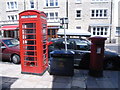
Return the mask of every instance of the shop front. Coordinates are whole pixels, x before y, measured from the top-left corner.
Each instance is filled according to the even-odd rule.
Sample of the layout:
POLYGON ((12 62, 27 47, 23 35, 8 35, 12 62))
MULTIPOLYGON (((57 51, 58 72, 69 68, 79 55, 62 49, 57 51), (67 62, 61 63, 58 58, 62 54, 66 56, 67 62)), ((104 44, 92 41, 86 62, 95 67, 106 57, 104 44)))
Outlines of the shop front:
POLYGON ((0 31, 0 36, 3 37, 17 38, 18 39, 19 35, 19 31, 18 31, 19 29, 19 25, 3 25, 5 26, 1 26, 0 31))
POLYGON ((59 26, 48 26, 48 38, 57 38, 58 37, 57 33, 59 29, 59 26))

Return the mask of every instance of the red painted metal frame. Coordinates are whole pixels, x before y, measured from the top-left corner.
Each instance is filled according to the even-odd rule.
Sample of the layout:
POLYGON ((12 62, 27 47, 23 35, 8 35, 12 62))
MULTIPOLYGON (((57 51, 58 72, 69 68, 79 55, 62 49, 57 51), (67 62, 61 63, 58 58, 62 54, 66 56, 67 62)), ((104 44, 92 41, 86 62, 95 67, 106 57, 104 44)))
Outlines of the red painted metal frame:
POLYGON ((103 62, 104 54, 104 50, 105 40, 108 38, 102 37, 92 37, 88 39, 92 40, 90 41, 92 42, 91 49, 90 63, 89 68, 89 74, 96 77, 99 77, 103 76, 103 62))
POLYGON ((43 74, 46 70, 48 66, 48 47, 47 40, 48 42, 47 31, 47 23, 46 16, 44 12, 42 12, 35 10, 26 10, 28 11, 24 11, 19 14, 19 19, 20 41, 20 52, 22 73, 38 74, 39 75, 43 74), (32 26, 29 28, 24 27, 23 29, 23 25, 24 26, 29 26, 30 24, 34 26, 35 24, 35 27, 32 27, 32 26), (30 51, 30 47, 34 47, 36 49, 31 50, 30 51), (32 29, 34 33, 27 33, 25 32, 30 32, 30 29, 32 32, 32 29), (36 37, 32 39, 31 38, 31 37, 36 37), (31 43, 34 42, 36 43, 31 43), (44 37, 46 38, 43 38, 44 37))

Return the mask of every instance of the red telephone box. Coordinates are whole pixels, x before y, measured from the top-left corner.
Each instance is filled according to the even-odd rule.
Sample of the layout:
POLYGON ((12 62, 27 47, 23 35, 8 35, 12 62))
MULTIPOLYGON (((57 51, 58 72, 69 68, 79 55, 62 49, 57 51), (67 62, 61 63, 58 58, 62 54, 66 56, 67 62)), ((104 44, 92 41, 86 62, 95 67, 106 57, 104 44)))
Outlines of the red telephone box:
POLYGON ((46 70, 48 66, 48 52, 47 39, 48 41, 47 34, 47 22, 45 13, 40 11, 34 10, 26 10, 28 11, 24 11, 20 13, 19 14, 19 20, 20 36, 20 49, 21 63, 22 73, 26 73, 42 75, 46 70))

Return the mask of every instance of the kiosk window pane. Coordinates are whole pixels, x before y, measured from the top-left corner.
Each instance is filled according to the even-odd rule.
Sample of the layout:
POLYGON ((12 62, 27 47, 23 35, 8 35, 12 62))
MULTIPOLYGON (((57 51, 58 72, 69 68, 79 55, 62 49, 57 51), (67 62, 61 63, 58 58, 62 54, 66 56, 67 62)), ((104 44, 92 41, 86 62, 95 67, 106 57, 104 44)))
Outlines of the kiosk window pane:
POLYGON ((31 52, 27 51, 29 52, 25 52, 25 55, 31 55, 36 56, 37 55, 36 52, 31 52))
POLYGON ((36 35, 23 35, 23 39, 36 39, 36 35))
POLYGON ((30 40, 24 40, 23 43, 25 45, 36 45, 36 41, 30 40))
POLYGON ((23 34, 28 34, 32 33, 30 34, 35 33, 35 29, 28 29, 30 30, 26 29, 23 29, 23 34))
POLYGON ((26 50, 36 50, 36 46, 24 46, 22 47, 26 50))
POLYGON ((34 23, 26 23, 22 25, 22 28, 36 28, 36 24, 34 23))

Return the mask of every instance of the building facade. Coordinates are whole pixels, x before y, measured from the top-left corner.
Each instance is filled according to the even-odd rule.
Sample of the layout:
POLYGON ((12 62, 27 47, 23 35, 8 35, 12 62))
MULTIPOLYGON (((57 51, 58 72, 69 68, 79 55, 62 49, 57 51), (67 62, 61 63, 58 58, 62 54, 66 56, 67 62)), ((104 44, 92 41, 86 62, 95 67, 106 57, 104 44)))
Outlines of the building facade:
MULTIPOLYGON (((113 6, 117 4, 111 0, 21 0, 3 0, 5 1, 0 1, 1 6, 6 7, 4 8, 0 7, 0 25, 1 27, 5 25, 12 24, 18 24, 19 16, 18 14, 23 11, 26 10, 37 10, 44 11, 46 14, 48 18, 47 23, 48 21, 48 36, 51 38, 56 38, 57 36, 57 32, 59 29, 61 25, 60 22, 60 18, 67 17, 68 17, 69 22, 67 26, 66 24, 66 28, 77 30, 75 29, 89 31, 91 34, 91 36, 101 36, 106 37, 108 38, 107 42, 115 42, 116 38, 116 31, 114 23, 115 25, 115 20, 112 20, 115 18, 114 14, 114 10, 115 10, 113 6)), ((120 6, 119 4, 118 6, 120 6)), ((120 16, 119 14, 118 16, 120 16)))
POLYGON ((113 30, 115 30, 115 35, 114 33, 115 37, 116 43, 120 43, 119 40, 120 42, 120 0, 114 0, 113 9, 113 30))
POLYGON ((120 0, 118 3, 118 25, 120 28, 120 0))
POLYGON ((73 0, 75 1, 71 0, 70 0, 69 5, 70 5, 69 8, 69 15, 68 13, 70 21, 69 24, 69 28, 76 29, 85 30, 90 31, 92 36, 97 36, 110 37, 111 20, 112 19, 111 14, 111 1, 109 0, 73 0), (71 13, 72 12, 74 13, 71 13))

